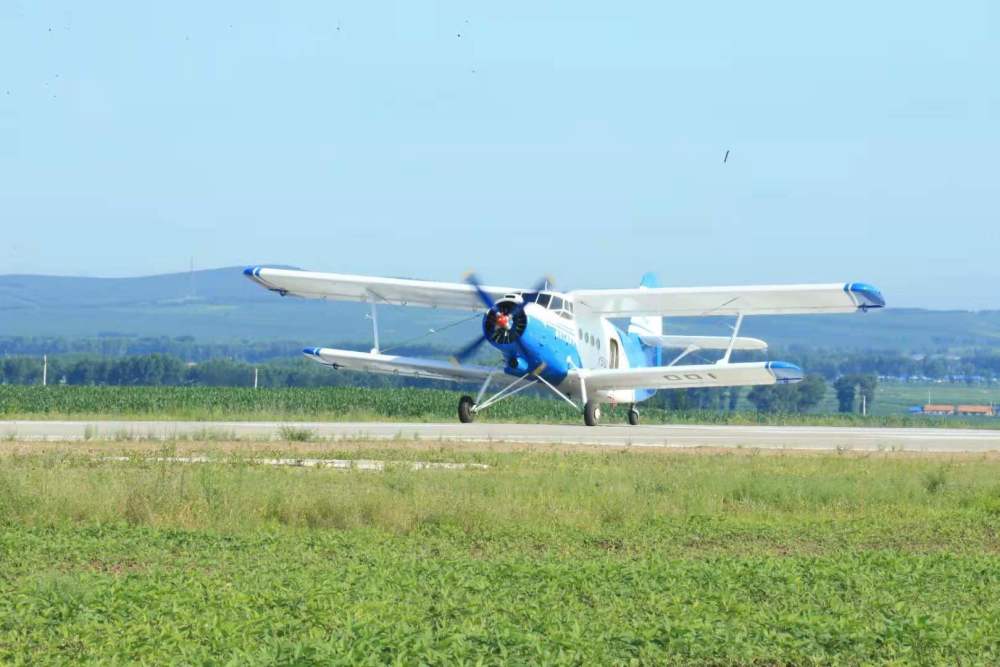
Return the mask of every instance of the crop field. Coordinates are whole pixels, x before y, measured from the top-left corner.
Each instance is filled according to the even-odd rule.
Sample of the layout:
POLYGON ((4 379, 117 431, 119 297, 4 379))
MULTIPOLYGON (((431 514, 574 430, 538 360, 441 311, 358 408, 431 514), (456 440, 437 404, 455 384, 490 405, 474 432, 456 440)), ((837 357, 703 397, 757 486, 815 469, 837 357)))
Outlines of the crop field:
MULTIPOLYGON (((428 389, 343 387, 259 389, 226 387, 32 386, 0 385, 0 419, 124 419, 342 421, 454 421, 460 392, 428 389)), ((779 415, 759 414, 748 409, 733 412, 695 411, 667 411, 643 405, 641 409, 644 423, 745 424, 790 424, 864 426, 932 426, 1000 428, 999 420, 976 418, 966 419, 915 417, 903 414, 883 414, 863 418, 858 415, 826 414, 779 415)), ((560 400, 527 396, 518 396, 493 406, 478 418, 484 421, 517 422, 580 423, 580 415, 560 400)), ((606 410, 606 422, 624 422, 626 412, 620 407, 615 410, 606 410)))
POLYGON ((131 442, 27 443, 0 441, 0 663, 394 664, 998 664, 1000 654, 1000 456, 951 456, 684 452, 584 451, 570 447, 352 442, 131 442), (376 459, 385 462, 382 472, 257 465, 259 456, 376 459), (412 469, 412 461, 482 464, 473 470, 412 469), (177 463, 177 457, 204 456, 199 463, 177 463))

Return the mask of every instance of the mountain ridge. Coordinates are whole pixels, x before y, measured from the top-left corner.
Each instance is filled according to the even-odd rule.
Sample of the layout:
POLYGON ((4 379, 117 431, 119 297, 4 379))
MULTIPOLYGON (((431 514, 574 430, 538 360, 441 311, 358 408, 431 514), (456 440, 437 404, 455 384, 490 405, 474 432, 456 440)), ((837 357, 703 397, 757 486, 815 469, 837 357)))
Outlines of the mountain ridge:
MULTIPOLYGON (((191 336, 207 340, 296 340, 313 345, 369 339, 371 334, 366 304, 282 298, 261 288, 242 276, 243 266, 136 277, 116 278, 16 274, 0 275, 0 336, 47 336, 88 337, 113 334, 128 336, 191 336)), ((775 346, 792 346, 867 349, 919 350, 1000 345, 1000 310, 973 311, 890 308, 884 311, 853 315, 763 316, 747 319, 742 333, 763 338, 775 346)), ((479 333, 479 319, 467 312, 385 306, 380 308, 380 329, 384 345, 415 338, 463 319, 432 342, 444 346, 461 344, 479 333)), ((666 319, 666 329, 679 333, 703 332, 725 335, 731 322, 726 318, 666 319)))

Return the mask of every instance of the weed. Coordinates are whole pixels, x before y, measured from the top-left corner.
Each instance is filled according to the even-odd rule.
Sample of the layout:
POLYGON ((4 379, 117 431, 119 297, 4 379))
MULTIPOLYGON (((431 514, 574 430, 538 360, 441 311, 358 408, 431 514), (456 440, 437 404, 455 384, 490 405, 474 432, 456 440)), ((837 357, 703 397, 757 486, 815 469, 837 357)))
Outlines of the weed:
POLYGON ((284 425, 279 430, 279 435, 280 439, 291 442, 307 442, 312 441, 315 437, 315 432, 309 429, 288 425, 284 425))
POLYGON ((922 478, 922 485, 926 492, 933 495, 942 491, 946 485, 947 479, 946 470, 942 467, 925 473, 922 478))

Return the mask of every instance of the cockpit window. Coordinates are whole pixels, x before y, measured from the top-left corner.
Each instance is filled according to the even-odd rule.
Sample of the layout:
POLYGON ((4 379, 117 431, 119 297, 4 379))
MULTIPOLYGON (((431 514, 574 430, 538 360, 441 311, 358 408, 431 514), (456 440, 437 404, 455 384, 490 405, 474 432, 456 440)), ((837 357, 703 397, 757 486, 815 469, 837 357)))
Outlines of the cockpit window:
POLYGON ((542 293, 538 295, 538 296, 536 301, 538 305, 544 308, 548 307, 551 296, 550 294, 542 293))
POLYGON ((552 296, 551 301, 548 307, 551 310, 561 310, 563 306, 563 301, 561 297, 557 296, 552 296))

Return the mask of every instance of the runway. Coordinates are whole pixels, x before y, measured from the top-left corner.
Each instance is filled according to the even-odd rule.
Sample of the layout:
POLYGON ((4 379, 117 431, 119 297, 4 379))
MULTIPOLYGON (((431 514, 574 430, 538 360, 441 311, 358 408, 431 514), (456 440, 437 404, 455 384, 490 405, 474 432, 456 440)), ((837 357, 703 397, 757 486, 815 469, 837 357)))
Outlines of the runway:
POLYGON ((807 427, 701 425, 605 425, 594 427, 571 425, 423 423, 244 422, 106 421, 2 421, 0 425, 0 438, 22 441, 71 441, 102 438, 139 439, 280 439, 282 427, 308 429, 315 438, 335 440, 411 440, 451 442, 496 442, 587 445, 597 447, 679 448, 706 447, 805 450, 896 451, 959 453, 1000 451, 1000 430, 889 428, 807 427))

